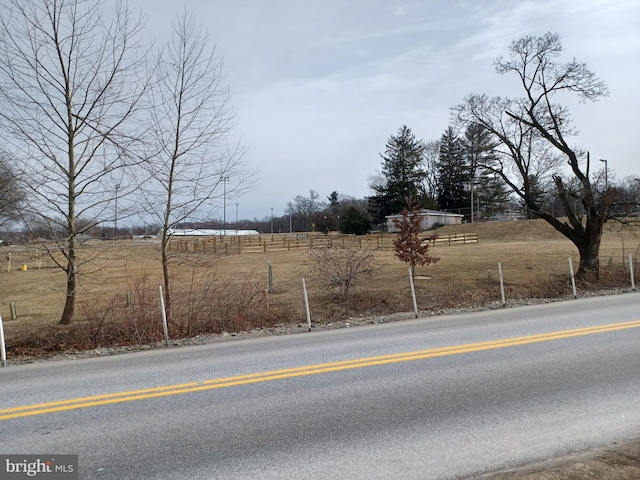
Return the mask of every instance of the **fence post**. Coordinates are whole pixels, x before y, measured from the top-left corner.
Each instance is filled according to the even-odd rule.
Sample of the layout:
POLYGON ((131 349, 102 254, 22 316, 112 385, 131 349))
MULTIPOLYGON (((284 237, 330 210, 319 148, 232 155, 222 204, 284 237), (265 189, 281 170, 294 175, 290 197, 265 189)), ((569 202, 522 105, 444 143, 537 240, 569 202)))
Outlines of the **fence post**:
POLYGON ((500 283, 501 293, 502 304, 504 308, 506 305, 505 292, 504 287, 503 276, 501 264, 499 261, 498 266, 500 283))
POLYGON ((3 368, 4 367, 6 367, 7 363, 6 354, 6 350, 4 333, 3 326, 2 318, 0 315, 0 356, 3 368))
POLYGON ((415 291, 414 280, 412 271, 412 267, 409 267, 409 276, 411 289, 413 305, 414 309, 415 318, 418 318, 418 311, 416 297, 415 291))
POLYGON ((570 273, 571 280, 573 292, 573 296, 577 299, 577 295, 573 267, 572 259, 573 258, 569 257, 569 261, 570 273))
POLYGON ((162 286, 159 286, 160 298, 161 311, 162 315, 163 328, 165 339, 165 344, 168 348, 169 344, 169 340, 167 322, 166 312, 164 299, 162 290, 162 286))
POLYGON ((308 328, 308 331, 311 332, 311 325, 310 312, 308 298, 305 280, 304 276, 302 279, 303 291, 305 306, 306 312, 306 316, 308 328))

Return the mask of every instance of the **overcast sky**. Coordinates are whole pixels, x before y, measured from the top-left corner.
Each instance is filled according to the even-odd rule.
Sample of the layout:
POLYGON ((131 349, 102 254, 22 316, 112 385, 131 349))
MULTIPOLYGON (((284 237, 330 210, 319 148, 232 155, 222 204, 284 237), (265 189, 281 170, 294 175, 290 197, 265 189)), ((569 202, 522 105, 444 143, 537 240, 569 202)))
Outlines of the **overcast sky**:
POLYGON ((227 219, 235 219, 235 202, 239 202, 239 218, 251 219, 282 215, 288 202, 298 195, 308 196, 310 188, 317 191, 324 200, 333 191, 361 198, 370 195, 369 177, 379 171, 386 142, 404 123, 423 140, 437 140, 450 123, 450 109, 471 93, 508 96, 520 95, 515 78, 496 75, 492 62, 499 56, 507 56, 509 44, 525 35, 561 34, 567 60, 576 57, 609 84, 610 96, 589 104, 570 103, 574 124, 580 132, 574 143, 590 151, 592 159, 607 158, 610 179, 640 174, 639 144, 640 0, 424 0, 420 1, 362 0, 130 0, 130 4, 148 14, 148 31, 161 43, 167 39, 171 19, 186 6, 202 22, 223 61, 239 122, 237 130, 248 148, 247 160, 259 169, 257 188, 239 199, 227 199, 227 219))

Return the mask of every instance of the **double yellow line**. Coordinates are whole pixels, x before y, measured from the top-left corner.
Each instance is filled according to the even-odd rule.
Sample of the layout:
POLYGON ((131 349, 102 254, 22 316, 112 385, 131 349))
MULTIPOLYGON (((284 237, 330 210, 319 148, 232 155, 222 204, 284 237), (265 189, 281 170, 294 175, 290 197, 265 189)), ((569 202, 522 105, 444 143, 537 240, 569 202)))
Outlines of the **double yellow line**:
POLYGON ((5 420, 90 407, 176 395, 289 378, 411 361, 529 344, 628 329, 640 327, 640 320, 632 321, 512 338, 409 352, 312 365, 223 378, 198 382, 187 383, 65 400, 4 409, 0 409, 0 420, 5 420))

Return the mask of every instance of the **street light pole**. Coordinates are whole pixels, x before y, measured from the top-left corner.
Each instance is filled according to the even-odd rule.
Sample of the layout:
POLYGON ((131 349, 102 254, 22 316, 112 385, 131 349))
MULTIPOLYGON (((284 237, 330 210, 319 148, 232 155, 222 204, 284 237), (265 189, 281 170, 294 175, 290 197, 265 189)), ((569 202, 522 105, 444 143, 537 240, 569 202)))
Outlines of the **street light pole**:
POLYGON ((118 191, 120 187, 120 184, 116 184, 115 187, 115 206, 114 227, 114 236, 113 234, 114 240, 117 236, 117 228, 118 208, 118 191))
POLYGON ((224 176, 220 178, 223 182, 223 224, 222 235, 226 235, 226 184, 229 180, 229 179, 228 175, 227 177, 224 176))
POLYGON ((605 164, 605 190, 608 190, 608 160, 606 159, 601 159, 599 160, 605 164))
POLYGON ((239 204, 237 201, 235 204, 236 210, 235 223, 236 237, 238 233, 238 208, 239 204))

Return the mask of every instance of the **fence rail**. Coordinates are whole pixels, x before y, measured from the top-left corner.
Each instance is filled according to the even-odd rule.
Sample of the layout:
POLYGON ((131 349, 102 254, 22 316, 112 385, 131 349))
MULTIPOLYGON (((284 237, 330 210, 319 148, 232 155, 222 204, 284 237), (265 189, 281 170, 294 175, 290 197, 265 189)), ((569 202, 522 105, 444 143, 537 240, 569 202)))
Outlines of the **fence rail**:
MULTIPOLYGON (((343 247, 374 250, 394 250, 393 240, 398 237, 391 235, 370 234, 365 236, 306 233, 302 234, 284 234, 262 235, 182 238, 170 240, 168 249, 172 251, 195 252, 210 252, 216 254, 238 254, 261 253, 319 248, 332 248, 343 247)), ((423 241, 435 246, 478 243, 478 233, 466 233, 464 234, 452 234, 440 236, 435 240, 429 240, 427 235, 423 235, 423 241)))
POLYGON ((474 243, 478 243, 478 233, 465 233, 463 234, 451 234, 444 236, 438 236, 438 238, 434 240, 425 239, 424 242, 428 241, 432 245, 448 245, 474 243))

